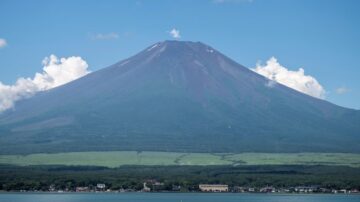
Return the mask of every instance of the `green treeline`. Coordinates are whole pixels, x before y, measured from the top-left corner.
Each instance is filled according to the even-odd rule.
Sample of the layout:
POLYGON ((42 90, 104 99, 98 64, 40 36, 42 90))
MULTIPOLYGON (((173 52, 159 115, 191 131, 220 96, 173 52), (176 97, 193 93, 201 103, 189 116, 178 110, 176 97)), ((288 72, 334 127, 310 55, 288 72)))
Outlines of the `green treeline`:
POLYGON ((241 186, 254 187, 273 186, 279 188, 285 187, 306 186, 318 185, 325 188, 334 189, 360 189, 360 169, 356 168, 337 166, 299 166, 295 165, 289 166, 124 166, 117 168, 94 167, 80 166, 12 166, 2 165, 0 168, 0 190, 11 191, 11 190, 48 191, 51 185, 57 190, 74 190, 78 187, 92 187, 99 183, 103 183, 111 190, 127 189, 142 190, 144 181, 153 180, 163 183, 162 190, 172 191, 174 186, 181 187, 181 191, 197 191, 198 185, 203 183, 216 184, 226 184, 230 186, 241 186))

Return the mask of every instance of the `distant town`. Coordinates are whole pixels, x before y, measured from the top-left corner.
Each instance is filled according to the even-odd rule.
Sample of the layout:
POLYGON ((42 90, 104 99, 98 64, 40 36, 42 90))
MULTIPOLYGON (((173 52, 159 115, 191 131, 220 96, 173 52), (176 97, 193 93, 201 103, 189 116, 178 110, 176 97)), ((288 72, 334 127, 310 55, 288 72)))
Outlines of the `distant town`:
POLYGON ((57 193, 80 192, 109 192, 117 193, 128 192, 205 192, 220 193, 224 192, 239 193, 291 193, 310 194, 314 193, 339 194, 360 194, 359 189, 331 189, 322 187, 317 185, 307 186, 284 187, 280 188, 272 186, 258 187, 231 186, 224 184, 200 184, 196 187, 193 187, 184 189, 178 185, 173 185, 170 187, 161 182, 154 180, 148 180, 143 183, 142 189, 127 189, 121 188, 117 190, 108 188, 110 187, 103 183, 98 183, 94 185, 83 186, 79 186, 72 188, 58 189, 55 184, 50 185, 48 190, 38 190, 34 189, 24 190, 9 190, 15 192, 48 192, 57 193))

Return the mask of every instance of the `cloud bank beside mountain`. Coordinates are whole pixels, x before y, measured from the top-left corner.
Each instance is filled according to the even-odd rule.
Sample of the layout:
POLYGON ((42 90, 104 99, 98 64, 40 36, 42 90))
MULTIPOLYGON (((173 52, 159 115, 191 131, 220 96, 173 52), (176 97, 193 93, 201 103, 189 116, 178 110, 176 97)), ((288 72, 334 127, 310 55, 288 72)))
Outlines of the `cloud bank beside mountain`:
POLYGON ((289 70, 280 64, 275 57, 271 57, 266 63, 265 65, 257 64, 258 65, 254 68, 252 70, 259 74, 271 80, 267 84, 268 88, 276 85, 276 81, 277 82, 298 91, 317 98, 324 99, 326 91, 314 77, 305 74, 304 69, 300 67, 298 71, 289 70))
POLYGON ((66 58, 59 58, 55 55, 51 55, 43 60, 43 71, 40 73, 36 73, 33 78, 21 78, 17 79, 16 83, 12 85, 6 85, 0 82, 0 112, 1 112, 14 107, 15 102, 21 99, 29 97, 40 91, 48 90, 55 87, 65 84, 81 77, 89 73, 88 66, 87 62, 80 57, 73 56, 66 58))
MULTIPOLYGON (((53 54, 43 60, 43 73, 36 73, 33 78, 21 78, 17 79, 16 83, 12 85, 6 85, 0 82, 0 112, 1 112, 14 107, 15 102, 21 99, 29 97, 40 91, 44 91, 65 84, 81 77, 89 73, 88 64, 80 57, 59 58, 53 54)), ((281 65, 275 57, 271 57, 264 65, 258 64, 255 68, 251 69, 271 80, 267 84, 268 87, 272 87, 278 83, 282 84, 301 92, 317 98, 324 99, 326 93, 324 89, 314 77, 305 74, 303 69, 301 68, 297 71, 291 71, 281 65)))

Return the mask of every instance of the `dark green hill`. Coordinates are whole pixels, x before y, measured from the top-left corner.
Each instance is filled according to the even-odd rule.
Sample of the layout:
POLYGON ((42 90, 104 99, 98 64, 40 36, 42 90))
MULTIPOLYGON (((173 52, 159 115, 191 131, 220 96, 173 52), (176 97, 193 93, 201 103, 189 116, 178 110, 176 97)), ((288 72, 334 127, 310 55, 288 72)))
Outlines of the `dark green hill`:
POLYGON ((279 84, 269 87, 265 78, 238 64, 207 45, 193 42, 166 41, 157 43, 134 56, 63 86, 38 94, 31 98, 17 103, 16 108, 0 115, 0 153, 23 153, 116 150, 156 151, 207 152, 360 152, 360 112, 337 106, 326 101, 311 97, 279 84))

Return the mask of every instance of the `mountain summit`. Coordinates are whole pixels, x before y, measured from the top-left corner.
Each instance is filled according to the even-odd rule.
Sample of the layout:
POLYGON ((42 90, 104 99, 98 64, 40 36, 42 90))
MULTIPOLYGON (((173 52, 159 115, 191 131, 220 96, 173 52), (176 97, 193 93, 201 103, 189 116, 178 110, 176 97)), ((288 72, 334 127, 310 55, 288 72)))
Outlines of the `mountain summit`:
POLYGON ((269 80, 230 59, 211 47, 199 42, 163 41, 152 45, 136 55, 62 86, 39 94, 31 98, 18 102, 15 108, 0 115, 0 153, 27 153, 50 152, 119 150, 146 151, 217 152, 360 152, 360 112, 337 106, 326 101, 314 98, 277 83, 269 85, 269 80))

